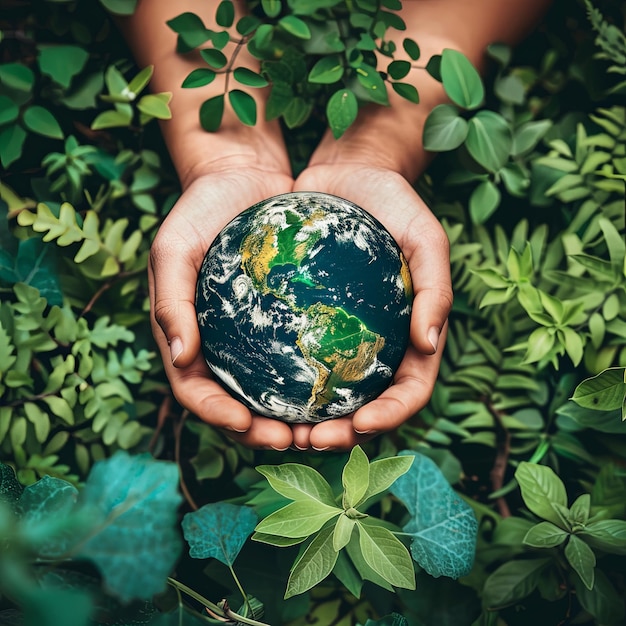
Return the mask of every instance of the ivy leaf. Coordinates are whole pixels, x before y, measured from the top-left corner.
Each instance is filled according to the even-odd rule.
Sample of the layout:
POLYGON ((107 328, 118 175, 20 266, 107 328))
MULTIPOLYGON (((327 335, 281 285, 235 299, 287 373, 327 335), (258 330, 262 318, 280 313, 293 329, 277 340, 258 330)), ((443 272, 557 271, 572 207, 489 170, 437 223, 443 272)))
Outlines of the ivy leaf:
POLYGON ((515 477, 520 487, 524 502, 530 511, 539 517, 551 522, 564 530, 569 530, 566 522, 557 507, 567 507, 567 496, 564 484, 550 467, 527 462, 521 462, 515 473, 515 477))
POLYGON ((27 108, 23 115, 23 120, 26 127, 30 130, 44 136, 56 139, 64 139, 64 134, 59 124, 50 111, 38 105, 34 105, 27 108))
POLYGON ((403 530, 412 536, 411 553, 416 562, 430 574, 436 577, 444 575, 454 579, 467 574, 472 568, 475 551, 477 528, 477 522, 472 510, 453 490, 434 462, 427 457, 411 451, 402 451, 399 455, 414 455, 414 460, 408 471, 397 479, 391 488, 391 492, 402 500, 411 515, 411 519, 403 530))
POLYGON ((483 588, 482 598, 485 607, 491 609, 506 607, 530 595, 540 582, 542 571, 550 563, 550 559, 529 559, 525 560, 512 560, 503 564, 488 577, 483 588))
POLYGON ((319 532, 294 565, 290 573, 284 598, 286 599, 304 592, 310 589, 326 578, 331 572, 336 563, 338 554, 333 547, 333 528, 326 528, 319 532))
POLYGON ((444 49, 441 56, 440 72, 443 85, 447 94, 454 103, 465 109, 475 109, 480 106, 484 99, 484 88, 481 77, 476 69, 465 55, 458 51, 450 49, 444 49))
POLYGON ((568 532, 549 522, 543 521, 530 528, 523 539, 523 543, 530 546, 538 548, 546 548, 555 547, 562 544, 568 536, 568 532))
POLYGON ((466 139, 468 132, 468 125, 466 120, 460 116, 460 111, 456 106, 449 104, 443 104, 435 107, 428 116, 424 125, 423 136, 423 145, 426 150, 439 152, 444 151, 453 150, 460 146, 466 139))
POLYGON ((586 587, 590 590, 593 588, 594 584, 596 559, 593 550, 581 539, 576 535, 571 535, 564 551, 564 555, 569 563, 579 576, 586 587))
POLYGON ((217 131, 221 123, 223 115, 225 98, 224 94, 220 94, 204 101, 201 106, 199 114, 200 118, 200 122, 203 129, 209 132, 213 132, 217 131))
POLYGON ((361 501, 363 496, 367 491, 369 484, 369 462, 367 457, 360 446, 356 445, 352 450, 350 454, 349 459, 343 469, 342 476, 342 484, 344 489, 343 498, 343 506, 345 510, 356 506, 361 501))
POLYGON ((258 519, 256 513, 249 507, 236 505, 224 502, 218 502, 205 505, 198 510, 185 515, 182 522, 182 527, 185 539, 190 545, 190 557, 201 559, 215 558, 228 566, 232 566, 245 542, 253 531, 258 519))
POLYGON ((581 407, 606 411, 622 408, 626 394, 626 368, 620 367, 616 368, 607 368, 595 376, 587 379, 580 383, 576 388, 572 397, 572 400, 581 407))
POLYGON ((467 137, 465 145, 473 158, 486 169, 491 172, 498 172, 506 164, 512 145, 512 137, 508 122, 500 115, 493 111, 478 111, 469 121, 467 137))
POLYGON ((326 109, 326 113, 329 125, 335 139, 340 138, 356 119, 358 112, 358 103, 356 97, 353 92, 347 89, 341 89, 333 94, 328 101, 326 109))
POLYGON ((257 107, 256 102, 252 96, 242 90, 234 89, 229 92, 229 101, 238 118, 244 125, 253 126, 256 124, 257 114, 257 107))
POLYGON ((334 507, 335 503, 334 495, 330 486, 317 470, 304 465, 293 463, 287 463, 280 465, 261 465, 256 468, 258 472, 265 476, 273 489, 281 495, 292 500, 313 500, 334 507))
POLYGON ((57 83, 66 89, 70 86, 73 77, 80 73, 84 67, 89 57, 89 53, 81 47, 70 45, 60 45, 58 46, 39 46, 39 66, 42 72, 50 77, 57 83))
POLYGON ((381 526, 369 525, 357 522, 359 533, 359 544, 364 560, 372 569, 393 586, 408 589, 415 589, 415 572, 411 558, 405 546, 387 529, 381 526))
POLYGON ((177 529, 177 509, 182 500, 177 488, 179 476, 177 464, 155 460, 147 455, 134 457, 119 450, 112 457, 94 464, 81 495, 81 506, 95 516, 96 522, 85 541, 79 544, 76 556, 91 560, 102 573, 105 585, 110 592, 124 602, 134 599, 148 599, 165 588, 167 577, 180 553, 181 545, 177 529))

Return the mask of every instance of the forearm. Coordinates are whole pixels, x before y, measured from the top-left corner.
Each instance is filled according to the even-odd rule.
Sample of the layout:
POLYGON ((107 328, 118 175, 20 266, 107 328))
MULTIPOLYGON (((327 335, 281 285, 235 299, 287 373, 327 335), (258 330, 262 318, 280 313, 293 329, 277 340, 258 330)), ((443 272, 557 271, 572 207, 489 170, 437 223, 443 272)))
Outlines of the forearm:
MULTIPOLYGON (((550 0, 404 0, 401 15, 407 26, 405 31, 389 30, 388 34, 397 45, 397 58, 402 58, 402 42, 405 37, 415 40, 420 47, 421 57, 417 64, 424 66, 430 57, 450 48, 462 51, 481 71, 485 63, 485 50, 490 43, 499 42, 514 45, 530 31, 550 4, 550 0)), ((425 168, 431 158, 422 147, 422 133, 425 120, 433 107, 448 101, 444 88, 423 69, 414 68, 403 81, 412 83, 418 90, 421 102, 417 105, 402 98, 389 88, 390 107, 369 106, 362 109, 357 120, 338 141, 327 135, 314 156, 311 165, 319 163, 348 162, 375 164, 398 172, 412 182, 425 168)))
MULTIPOLYGON (((226 74, 219 73, 214 81, 207 86, 196 88, 181 88, 183 81, 194 68, 207 67, 197 53, 177 54, 176 49, 177 35, 166 25, 167 21, 187 11, 197 14, 208 28, 219 31, 224 29, 216 25, 214 18, 216 3, 187 0, 140 0, 135 14, 118 22, 139 66, 154 65, 151 89, 156 92, 172 92, 173 96, 170 104, 172 119, 161 122, 161 129, 173 162, 184 188, 202 173, 218 171, 225 167, 244 167, 249 164, 271 171, 289 173, 289 165, 280 129, 277 123, 264 121, 265 89, 249 90, 258 104, 257 123, 252 127, 243 125, 226 102, 223 120, 218 132, 208 133, 200 126, 199 113, 201 104, 210 97, 224 93, 226 74)), ((237 58, 237 67, 242 65, 258 71, 258 63, 243 47, 237 58)), ((236 44, 230 42, 223 51, 229 59, 236 44)), ((239 14, 242 10, 245 2, 234 2, 239 14)))

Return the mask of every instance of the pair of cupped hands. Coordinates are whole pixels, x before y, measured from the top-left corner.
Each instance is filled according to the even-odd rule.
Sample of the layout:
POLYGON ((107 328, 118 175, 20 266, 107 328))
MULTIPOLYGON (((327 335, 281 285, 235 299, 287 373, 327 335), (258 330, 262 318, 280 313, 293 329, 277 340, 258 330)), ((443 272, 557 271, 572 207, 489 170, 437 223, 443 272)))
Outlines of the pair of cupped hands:
POLYGON ((264 168, 262 164, 244 158, 219 161, 190 182, 160 228, 152 245, 149 266, 149 281, 153 330, 174 395, 180 404, 204 421, 225 431, 231 438, 248 447, 264 449, 346 450, 379 434, 396 428, 424 407, 430 398, 439 368, 452 296, 450 281, 448 240, 442 227, 407 180, 394 170, 358 160, 346 163, 313 163, 294 180, 290 173, 264 168), (289 424, 255 414, 228 394, 213 378, 202 354, 195 308, 196 281, 203 259, 212 241, 228 222, 248 207, 272 196, 293 191, 318 191, 340 196, 362 207, 380 221, 397 241, 409 264, 415 296, 411 321, 411 342, 390 386, 377 398, 350 415, 314 424, 289 424))

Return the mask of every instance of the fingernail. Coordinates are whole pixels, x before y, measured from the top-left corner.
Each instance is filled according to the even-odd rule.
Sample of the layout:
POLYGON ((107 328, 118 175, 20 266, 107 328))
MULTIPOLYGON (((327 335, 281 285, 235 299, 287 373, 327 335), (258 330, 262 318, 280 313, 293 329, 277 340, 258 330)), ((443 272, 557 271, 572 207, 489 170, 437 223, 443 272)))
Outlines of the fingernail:
POLYGON ((281 452, 286 451, 289 447, 290 446, 282 447, 270 446, 271 449, 277 451, 281 452))
POLYGON ((179 337, 175 337, 170 341, 170 345, 171 361, 174 366, 178 357, 182 354, 183 350, 183 345, 182 341, 179 337))
POLYGON ((293 447, 299 451, 305 451, 309 448, 307 447, 302 447, 296 444, 295 443, 293 447))
POLYGON ((367 435, 377 432, 373 429, 363 431, 357 430, 355 428, 355 432, 360 435, 367 435))
POLYGON ((243 429, 236 428, 232 426, 228 425, 229 426, 225 426, 225 428, 233 432, 242 433, 247 432, 248 428, 241 428, 243 429))
POLYGON ((312 449, 318 452, 326 451, 326 450, 330 449, 330 446, 322 447, 318 447, 312 446, 312 449))
POLYGON ((435 353, 437 350, 439 340, 440 332, 438 328, 433 326, 428 330, 427 337, 432 346, 435 353))

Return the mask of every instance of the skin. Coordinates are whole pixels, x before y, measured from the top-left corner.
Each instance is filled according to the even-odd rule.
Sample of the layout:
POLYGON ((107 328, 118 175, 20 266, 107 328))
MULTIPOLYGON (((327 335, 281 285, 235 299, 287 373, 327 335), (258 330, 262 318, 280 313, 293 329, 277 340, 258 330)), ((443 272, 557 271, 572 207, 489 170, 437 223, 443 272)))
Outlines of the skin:
MULTIPOLYGON (((404 79, 419 88, 420 104, 415 105, 390 92, 390 107, 364 107, 352 127, 338 141, 328 132, 316 149, 307 168, 294 180, 278 123, 264 121, 264 102, 268 90, 253 90, 259 110, 255 127, 242 126, 228 106, 218 133, 207 134, 199 125, 197 111, 204 100, 224 91, 224 75, 202 89, 183 89, 179 86, 192 69, 203 65, 194 54, 178 55, 175 51, 176 35, 165 23, 186 10, 200 15, 207 27, 221 30, 214 22, 215 3, 186 0, 140 0, 136 14, 119 22, 139 66, 155 65, 152 91, 172 91, 172 119, 160 125, 184 192, 162 225, 152 245, 149 266, 152 327, 174 395, 181 404, 207 423, 226 430, 231 437, 250 447, 282 450, 293 447, 303 450, 346 450, 376 435, 394 429, 417 413, 429 401, 439 368, 453 296, 449 268, 449 245, 444 230, 411 185, 430 162, 421 142, 424 121, 434 106, 448 101, 441 85, 417 68, 404 79), (206 250, 224 225, 248 206, 276 194, 306 189, 339 195, 363 207, 383 223, 398 242, 410 265, 415 295, 411 326, 411 343, 391 385, 382 395, 350 416, 313 425, 291 425, 256 415, 226 393, 212 378, 202 356, 194 306, 196 278, 206 250)), ((550 2, 546 0, 405 0, 402 15, 408 30, 395 32, 398 48, 407 35, 419 43, 424 61, 448 47, 462 51, 481 69, 487 44, 497 41, 513 44, 532 28, 550 2)), ((258 62, 241 49, 237 63, 258 70, 258 62)), ((234 2, 239 15, 244 11, 244 2, 234 2)), ((235 45, 230 43, 225 52, 228 57, 235 45)))

